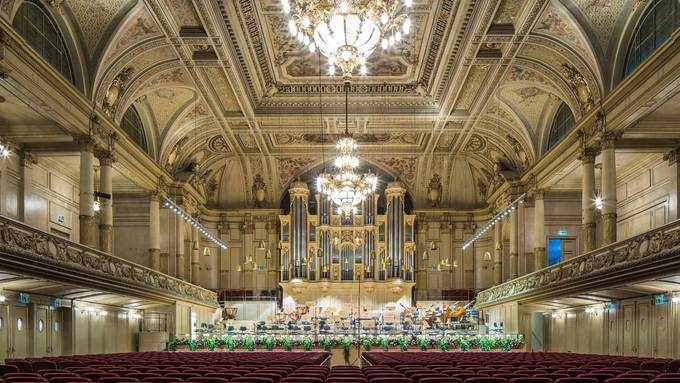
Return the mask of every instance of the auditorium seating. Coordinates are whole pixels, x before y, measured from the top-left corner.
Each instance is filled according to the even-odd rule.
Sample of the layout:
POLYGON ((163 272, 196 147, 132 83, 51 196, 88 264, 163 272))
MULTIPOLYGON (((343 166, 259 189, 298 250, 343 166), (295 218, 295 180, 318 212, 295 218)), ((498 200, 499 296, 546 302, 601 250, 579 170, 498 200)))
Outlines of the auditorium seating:
POLYGON ((190 382, 199 383, 462 383, 680 383, 680 361, 676 360, 562 353, 428 352, 368 352, 363 354, 366 363, 363 368, 352 366, 335 366, 331 368, 324 365, 330 354, 325 352, 148 352, 136 353, 17 359, 6 359, 6 365, 0 365, 1 383, 128 383, 137 382, 160 383, 190 382))

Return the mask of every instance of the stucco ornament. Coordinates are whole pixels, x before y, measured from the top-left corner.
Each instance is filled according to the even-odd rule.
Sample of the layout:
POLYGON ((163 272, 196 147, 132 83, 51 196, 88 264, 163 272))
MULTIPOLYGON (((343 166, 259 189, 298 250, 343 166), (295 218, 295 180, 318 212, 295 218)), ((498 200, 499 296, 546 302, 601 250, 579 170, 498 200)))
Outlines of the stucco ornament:
POLYGON ((103 106, 104 110, 109 116, 113 116, 121 96, 132 74, 132 68, 124 68, 113 80, 106 93, 103 102, 103 106))
POLYGON ((253 183, 252 188, 252 192, 254 204, 258 207, 264 207, 266 200, 266 196, 267 186, 263 178, 260 174, 256 174, 253 183))
POLYGON ((428 193, 427 195, 428 201, 432 207, 436 207, 440 203, 441 199, 442 189, 441 178, 436 172, 429 181, 428 188, 428 193))
POLYGON ((591 90, 584 77, 576 68, 568 64, 562 64, 562 73, 565 77, 569 85, 575 93, 581 108, 584 113, 589 111, 593 106, 594 103, 591 90))
POLYGON ((188 136, 185 136, 176 143, 168 155, 167 159, 164 166, 166 170, 171 171, 176 164, 177 160, 179 156, 179 152, 188 140, 188 136))

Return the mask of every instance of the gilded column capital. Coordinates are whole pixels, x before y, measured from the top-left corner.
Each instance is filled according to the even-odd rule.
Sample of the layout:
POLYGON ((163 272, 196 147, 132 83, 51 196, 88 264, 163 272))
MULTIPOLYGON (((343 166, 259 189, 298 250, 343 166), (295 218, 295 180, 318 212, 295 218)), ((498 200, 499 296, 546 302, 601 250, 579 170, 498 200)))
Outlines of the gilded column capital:
POLYGON ((599 153, 599 152, 598 148, 593 147, 589 147, 585 146, 587 147, 581 147, 580 150, 578 157, 579 160, 584 163, 594 163, 595 159, 595 158, 599 153))
POLYGON ((667 161, 669 166, 673 165, 679 162, 680 160, 680 147, 679 147, 666 152, 663 156, 663 160, 667 161))
POLYGON ((542 189, 538 189, 534 191, 534 200, 543 200, 544 198, 545 191, 542 189))
POLYGON ((79 145, 81 152, 94 152, 96 143, 92 136, 87 134, 80 134, 78 135, 74 135, 74 141, 79 145))
POLYGON ((27 167, 29 168, 38 163, 38 159, 37 158, 34 154, 30 152, 25 151, 21 153, 21 158, 20 156, 21 162, 21 166, 27 167))
POLYGON ((621 137, 621 132, 614 132, 608 131, 610 132, 605 132, 601 134, 599 138, 600 146, 602 150, 609 149, 613 149, 616 147, 616 143, 621 137))
POLYGON ((110 167, 114 164, 113 163, 117 161, 116 157, 113 151, 109 150, 105 150, 101 149, 103 150, 97 150, 95 151, 95 155, 98 159, 100 164, 100 166, 106 166, 110 167))
POLYGON ((401 197, 405 196, 406 192, 406 189, 404 184, 400 181, 393 181, 388 184, 385 190, 385 193, 388 199, 394 197, 401 197))
POLYGON ((292 199, 296 197, 299 197, 308 198, 308 197, 310 193, 309 189, 306 183, 298 180, 292 183, 290 189, 289 187, 289 192, 292 199))

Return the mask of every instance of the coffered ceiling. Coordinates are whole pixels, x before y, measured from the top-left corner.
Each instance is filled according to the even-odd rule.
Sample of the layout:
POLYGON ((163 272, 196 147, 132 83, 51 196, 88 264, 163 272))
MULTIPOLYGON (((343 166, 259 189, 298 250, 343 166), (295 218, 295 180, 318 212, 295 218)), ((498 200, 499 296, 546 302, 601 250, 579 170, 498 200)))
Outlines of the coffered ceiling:
MULTIPOLYGON (((504 179, 521 174, 544 153, 552 117, 562 101, 567 104, 577 119, 609 90, 627 43, 620 37, 641 11, 635 0, 416 0, 410 13, 415 25, 402 43, 384 51, 379 49, 368 60, 369 75, 352 79, 348 122, 344 116, 344 97, 341 78, 327 76, 325 60, 304 50, 287 32, 278 0, 71 0, 50 2, 52 12, 61 19, 72 43, 83 90, 99 104, 110 109, 117 122, 132 104, 138 109, 144 123, 152 157, 171 172, 198 185, 214 207, 253 207, 251 186, 256 175, 261 175, 266 183, 269 207, 276 207, 288 184, 297 176, 317 167, 333 153, 333 143, 346 124, 359 140, 361 158, 381 171, 405 182, 417 208, 426 205, 427 185, 436 173, 442 179, 443 197, 440 206, 466 209, 484 206, 487 197, 504 179)), ((21 0, 0 0, 0 16, 11 19, 21 0)))

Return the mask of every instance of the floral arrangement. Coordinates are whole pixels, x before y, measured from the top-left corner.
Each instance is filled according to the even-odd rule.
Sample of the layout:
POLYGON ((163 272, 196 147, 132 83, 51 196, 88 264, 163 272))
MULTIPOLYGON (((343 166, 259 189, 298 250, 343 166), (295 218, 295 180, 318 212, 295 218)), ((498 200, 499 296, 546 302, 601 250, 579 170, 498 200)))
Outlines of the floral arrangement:
POLYGON ((506 337, 500 337, 496 339, 496 344, 498 348, 505 352, 509 352, 513 347, 513 343, 511 338, 506 337))
POLYGON ((263 346, 264 344, 265 349, 268 351, 272 351, 275 345, 276 341, 274 337, 270 336, 264 336, 260 341, 263 346))
POLYGON ((202 340, 205 347, 208 351, 215 351, 215 349, 217 345, 217 339, 213 337, 209 337, 202 340))
POLYGON ((343 354, 346 365, 350 363, 350 350, 353 344, 354 344, 353 337, 349 336, 345 336, 341 338, 340 338, 338 342, 342 347, 343 349, 343 354))
POLYGON ((306 336, 301 339, 300 344, 305 351, 311 351, 312 348, 314 343, 311 337, 307 336, 306 336))
POLYGON ((422 335, 418 335, 416 338, 416 344, 422 352, 423 351, 427 351, 430 345, 430 339, 428 336, 422 335))
POLYGON ((282 336, 279 341, 279 342, 286 352, 287 351, 292 351, 293 347, 293 341, 291 337, 287 336, 282 336))
POLYGON ((330 352, 335 343, 335 341, 331 338, 327 336, 324 336, 319 339, 318 343, 321 348, 326 351, 330 352))
POLYGON ((374 341, 371 337, 365 336, 361 336, 359 342, 362 347, 365 351, 370 351, 373 345, 374 345, 374 341))
POLYGON ((252 336, 247 336, 242 339, 242 344, 246 350, 250 351, 254 351, 257 343, 255 338, 252 336))
POLYGON ((482 351, 490 351, 493 347, 495 342, 491 339, 487 337, 477 337, 476 341, 477 345, 477 348, 482 351))
POLYGON ((396 342, 399 347, 400 351, 407 351, 411 344, 411 338, 403 335, 400 335, 396 337, 396 342))
POLYGON ((228 337, 223 337, 222 339, 222 343, 227 350, 232 351, 234 351, 238 346, 240 342, 238 337, 230 336, 228 337))
POLYGON ((199 345, 199 341, 193 339, 189 339, 187 342, 187 346, 190 352, 191 351, 196 351, 199 347, 201 345, 203 345, 202 341, 200 345, 199 345))
POLYGON ((455 339, 455 343, 458 349, 465 352, 469 351, 471 347, 471 343, 469 339, 466 337, 459 337, 455 339))
POLYGON ((446 352, 450 350, 451 342, 451 341, 450 337, 443 335, 445 336, 439 336, 435 339, 435 343, 437 344, 441 351, 446 352))
POLYGON ((381 346, 382 350, 386 352, 389 351, 389 347, 391 342, 387 336, 383 336, 379 338, 378 339, 378 345, 381 346))

